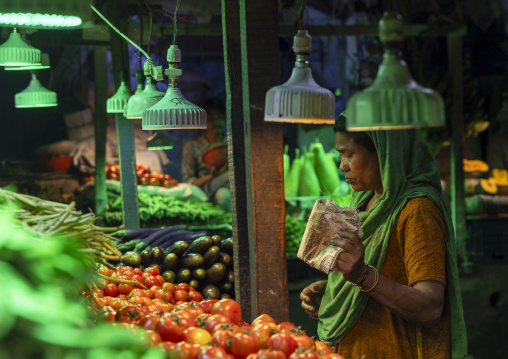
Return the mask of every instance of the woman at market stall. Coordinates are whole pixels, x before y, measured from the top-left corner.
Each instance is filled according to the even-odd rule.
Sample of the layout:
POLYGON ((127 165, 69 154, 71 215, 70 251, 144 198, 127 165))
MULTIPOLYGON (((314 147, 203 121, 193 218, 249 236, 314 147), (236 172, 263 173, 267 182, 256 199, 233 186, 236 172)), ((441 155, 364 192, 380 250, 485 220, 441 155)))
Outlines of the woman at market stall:
POLYGON ((334 127, 337 151, 342 155, 340 169, 355 192, 351 205, 358 208, 364 234, 362 238, 351 232, 341 232, 331 244, 345 249, 338 257, 334 272, 330 273, 327 280, 314 283, 303 290, 300 296, 303 308, 313 318, 318 320, 318 335, 321 340, 336 347, 336 351, 347 358, 363 357, 374 358, 459 358, 466 356, 467 346, 452 225, 442 199, 440 183, 436 161, 430 149, 418 130, 401 130, 358 132, 346 132, 345 117, 341 114, 334 127))

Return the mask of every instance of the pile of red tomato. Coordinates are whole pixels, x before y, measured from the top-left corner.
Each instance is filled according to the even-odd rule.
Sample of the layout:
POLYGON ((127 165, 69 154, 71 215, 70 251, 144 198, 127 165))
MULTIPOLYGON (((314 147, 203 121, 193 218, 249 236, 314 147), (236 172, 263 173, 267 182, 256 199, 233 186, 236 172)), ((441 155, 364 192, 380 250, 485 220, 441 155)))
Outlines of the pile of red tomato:
MULTIPOLYGON (((149 165, 143 165, 139 163, 136 163, 136 169, 137 183, 140 185, 148 185, 159 186, 167 188, 170 188, 178 185, 178 181, 176 179, 172 178, 170 174, 164 174, 157 171, 152 171, 149 165)), ((106 166, 106 175, 107 179, 114 180, 120 180, 120 166, 117 164, 109 166, 106 166)))
POLYGON ((101 287, 95 297, 97 307, 102 306, 99 311, 99 317, 116 325, 125 326, 139 333, 142 339, 166 352, 167 358, 190 359, 209 359, 216 358, 239 359, 345 359, 340 355, 332 352, 327 345, 308 336, 293 324, 289 322, 278 323, 268 314, 259 315, 250 325, 241 319, 241 308, 234 299, 212 299, 202 300, 201 294, 184 283, 175 285, 164 280, 156 267, 148 267, 144 271, 127 266, 120 266, 115 270, 105 267, 98 268, 98 273, 117 279, 138 282, 134 285, 103 281, 101 287), (143 290, 141 284, 148 288, 143 290))

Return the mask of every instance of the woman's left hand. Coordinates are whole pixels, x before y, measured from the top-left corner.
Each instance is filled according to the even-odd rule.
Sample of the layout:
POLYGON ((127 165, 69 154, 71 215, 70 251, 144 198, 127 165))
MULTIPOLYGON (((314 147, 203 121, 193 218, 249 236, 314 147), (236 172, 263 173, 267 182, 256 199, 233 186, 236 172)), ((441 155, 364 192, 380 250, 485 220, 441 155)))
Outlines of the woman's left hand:
POLYGON ((344 251, 339 254, 338 259, 335 265, 335 270, 336 270, 342 273, 345 279, 355 284, 360 282, 363 278, 367 269, 364 259, 365 248, 359 237, 356 233, 346 231, 340 232, 340 238, 335 238, 330 241, 331 245, 342 248, 344 251))

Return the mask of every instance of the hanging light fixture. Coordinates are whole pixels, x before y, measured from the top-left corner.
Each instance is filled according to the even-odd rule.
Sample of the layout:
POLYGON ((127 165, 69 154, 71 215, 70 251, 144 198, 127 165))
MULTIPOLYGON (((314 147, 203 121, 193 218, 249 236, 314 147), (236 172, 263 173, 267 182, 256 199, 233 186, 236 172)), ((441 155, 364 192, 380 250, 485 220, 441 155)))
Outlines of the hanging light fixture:
POLYGON ((26 43, 21 37, 20 33, 14 28, 9 37, 9 39, 0 46, 0 66, 18 66, 39 65, 41 62, 41 51, 38 49, 26 43))
MULTIPOLYGON (((181 0, 178 0, 174 14, 174 32, 173 43, 168 50, 167 55, 167 60, 169 67, 163 72, 169 79, 169 83, 167 91, 163 98, 158 102, 151 106, 142 113, 142 130, 148 130, 177 129, 206 129, 206 114, 205 110, 193 104, 184 97, 181 91, 178 87, 178 79, 182 72, 178 67, 181 60, 181 53, 176 42, 176 25, 177 11, 181 0)), ((112 28, 121 36, 134 46, 148 58, 144 65, 144 73, 147 78, 150 77, 158 81, 163 81, 162 66, 155 66, 154 62, 146 52, 120 31, 110 22, 92 5, 89 6, 112 28)))
POLYGON ((34 0, 26 1, 4 0, 0 2, 0 26, 17 26, 25 28, 52 29, 58 29, 81 28, 92 25, 89 1, 77 0, 34 0))
POLYGON ((404 40, 402 19, 400 15, 394 12, 385 12, 380 22, 379 31, 380 39, 384 46, 384 56, 376 77, 372 85, 364 90, 356 93, 349 99, 346 109, 347 117, 346 126, 349 131, 380 130, 392 130, 410 128, 437 127, 445 125, 445 114, 443 101, 438 92, 420 85, 412 78, 407 66, 401 56, 401 46, 404 40))
POLYGON ((205 110, 193 104, 184 97, 181 91, 178 87, 178 77, 182 74, 182 70, 177 67, 181 61, 181 52, 177 45, 173 44, 168 50, 167 55, 167 59, 169 67, 165 72, 169 79, 168 89, 164 97, 158 102, 143 112, 142 117, 142 129, 147 130, 176 129, 206 129, 206 114, 205 110))
POLYGON ((174 144, 173 140, 165 135, 162 131, 156 130, 152 136, 148 138, 147 143, 147 149, 150 150, 169 150, 173 148, 174 144))
POLYGON ((57 106, 57 97, 56 92, 51 91, 42 86, 35 73, 32 73, 32 78, 30 83, 28 87, 15 95, 15 107, 18 108, 49 107, 57 106))
POLYGON ((125 113, 125 117, 128 119, 141 119, 144 111, 158 102, 164 97, 164 92, 158 91, 152 79, 149 75, 146 79, 146 85, 144 89, 140 92, 136 91, 136 92, 128 101, 125 113))
POLYGON ((106 104, 107 106, 107 113, 124 113, 125 108, 129 99, 132 95, 130 88, 127 85, 125 79, 125 75, 122 71, 121 76, 121 82, 120 86, 117 91, 112 97, 108 99, 106 104))
POLYGON ((47 53, 41 53, 41 60, 40 64, 29 65, 19 66, 4 66, 5 70, 9 71, 14 70, 19 70, 24 71, 29 70, 33 70, 50 69, 49 56, 47 53))
POLYGON ((295 66, 288 81, 281 85, 272 88, 266 93, 265 108, 265 121, 270 122, 304 123, 323 124, 333 124, 335 120, 335 97, 331 91, 318 85, 313 78, 309 62, 310 53, 312 49, 312 40, 307 30, 304 29, 303 21, 303 17, 305 9, 306 1, 302 0, 299 19, 300 27, 294 39, 293 49, 296 56, 295 66))

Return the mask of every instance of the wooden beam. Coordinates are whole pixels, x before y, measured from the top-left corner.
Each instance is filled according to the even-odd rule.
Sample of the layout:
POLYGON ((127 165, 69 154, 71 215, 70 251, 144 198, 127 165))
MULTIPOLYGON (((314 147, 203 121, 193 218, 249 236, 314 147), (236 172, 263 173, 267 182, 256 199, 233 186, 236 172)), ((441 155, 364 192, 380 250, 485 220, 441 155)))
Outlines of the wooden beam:
POLYGON ((233 236, 235 243, 236 296, 241 305, 245 320, 250 321, 262 313, 271 314, 278 322, 289 320, 289 309, 287 283, 287 267, 284 228, 283 152, 282 124, 264 122, 264 104, 267 90, 280 83, 279 47, 277 33, 277 3, 272 0, 222 0, 227 100, 229 158, 232 195, 233 236))
POLYGON ((102 223, 107 204, 106 179, 106 174, 105 170, 106 162, 107 117, 106 109, 107 91, 108 87, 107 76, 108 71, 105 65, 107 62, 107 48, 103 46, 98 46, 94 48, 94 109, 95 131, 95 162, 96 166, 95 181, 95 213, 99 218, 99 223, 102 223))

